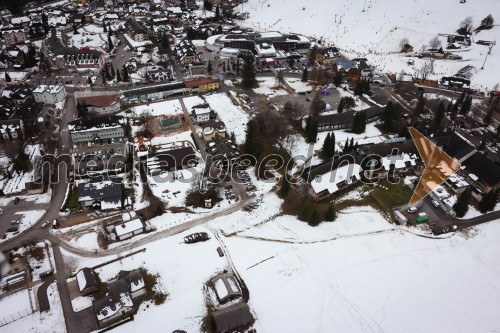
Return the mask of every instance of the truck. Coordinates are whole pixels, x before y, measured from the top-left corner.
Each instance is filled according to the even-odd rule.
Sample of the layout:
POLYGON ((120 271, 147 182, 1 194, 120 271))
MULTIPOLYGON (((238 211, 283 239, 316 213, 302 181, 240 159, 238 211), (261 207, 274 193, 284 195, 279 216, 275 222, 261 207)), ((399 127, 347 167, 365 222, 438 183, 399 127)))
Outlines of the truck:
POLYGON ((418 224, 425 223, 429 221, 429 219, 427 215, 427 214, 423 213, 425 214, 420 213, 422 214, 419 214, 419 216, 417 216, 416 220, 416 224, 418 224))

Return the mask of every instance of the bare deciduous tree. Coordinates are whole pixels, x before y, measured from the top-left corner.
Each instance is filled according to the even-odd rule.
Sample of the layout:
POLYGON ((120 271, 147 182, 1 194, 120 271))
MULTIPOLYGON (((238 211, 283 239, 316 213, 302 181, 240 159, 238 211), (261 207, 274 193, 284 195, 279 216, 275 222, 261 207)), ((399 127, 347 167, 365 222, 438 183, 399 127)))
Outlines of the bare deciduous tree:
POLYGON ((459 33, 462 34, 470 34, 472 33, 473 25, 473 20, 471 16, 467 16, 460 24, 460 28, 458 30, 459 33))
POLYGON ((441 41, 438 36, 434 36, 429 42, 430 49, 431 48, 435 50, 438 49, 441 45, 441 41))
POLYGON ((400 49, 403 50, 406 44, 409 44, 409 39, 405 37, 402 39, 401 40, 399 44, 400 49))

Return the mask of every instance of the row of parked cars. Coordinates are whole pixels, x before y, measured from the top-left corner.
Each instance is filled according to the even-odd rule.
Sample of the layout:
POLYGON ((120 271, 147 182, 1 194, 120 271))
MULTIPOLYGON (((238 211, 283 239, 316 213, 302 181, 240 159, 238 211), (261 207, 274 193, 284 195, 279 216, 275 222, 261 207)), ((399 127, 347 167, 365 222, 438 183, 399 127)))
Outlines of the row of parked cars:
POLYGON ((108 159, 115 154, 121 154, 123 149, 119 148, 115 151, 116 150, 112 148, 108 150, 105 149, 99 150, 92 152, 87 152, 75 153, 74 155, 75 159, 82 162, 86 162, 92 160, 104 159, 108 159))
POLYGON ((252 191, 256 189, 256 187, 252 182, 252 180, 250 176, 246 170, 238 170, 237 173, 238 179, 243 180, 244 182, 245 187, 247 191, 252 191))

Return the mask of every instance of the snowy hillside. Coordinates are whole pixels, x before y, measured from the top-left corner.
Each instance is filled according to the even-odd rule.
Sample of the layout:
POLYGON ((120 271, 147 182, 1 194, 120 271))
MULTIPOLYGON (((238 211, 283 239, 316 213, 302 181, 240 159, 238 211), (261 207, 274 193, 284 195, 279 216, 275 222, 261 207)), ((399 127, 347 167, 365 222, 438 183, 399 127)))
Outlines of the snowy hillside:
MULTIPOLYGON (((399 54, 390 54, 399 51, 399 43, 402 38, 408 38, 415 51, 420 50, 421 46, 428 43, 430 39, 440 33, 454 34, 463 19, 469 16, 473 17, 473 26, 477 27, 483 18, 491 14, 498 24, 500 20, 500 8, 498 0, 485 0, 469 1, 461 5, 458 0, 366 0, 366 7, 363 13, 364 0, 311 1, 297 0, 249 0, 242 9, 251 16, 241 24, 259 30, 275 30, 283 32, 295 32, 322 39, 327 43, 333 43, 349 56, 367 56, 371 63, 384 72, 412 72, 412 68, 408 68, 406 59, 399 54)), ((483 70, 481 68, 489 47, 473 43, 469 51, 456 52, 463 57, 462 61, 440 60, 435 63, 435 76, 452 75, 467 64, 475 65, 477 72, 472 79, 474 87, 481 89, 492 88, 499 80, 494 73, 500 72, 500 45, 494 46, 483 70)), ((496 26, 491 30, 483 31, 472 38, 494 41, 500 40, 500 27, 496 26)), ((446 41, 444 37, 440 39, 444 46, 446 41)), ((415 67, 419 65, 417 60, 415 67)))

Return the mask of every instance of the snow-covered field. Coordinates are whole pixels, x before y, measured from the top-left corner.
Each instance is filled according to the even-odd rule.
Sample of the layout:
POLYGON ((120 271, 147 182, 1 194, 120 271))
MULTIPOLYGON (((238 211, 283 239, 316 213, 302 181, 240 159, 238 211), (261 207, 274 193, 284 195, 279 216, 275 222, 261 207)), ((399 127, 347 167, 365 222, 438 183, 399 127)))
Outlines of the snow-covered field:
POLYGON ((291 78, 286 78, 286 82, 291 88, 295 90, 296 93, 309 91, 313 89, 311 86, 309 86, 307 82, 303 82, 299 79, 291 78))
MULTIPOLYGON (((7 325, 0 328, 0 331, 5 332, 32 332, 43 333, 66 332, 66 328, 59 294, 56 282, 54 282, 47 288, 48 297, 50 305, 50 311, 46 312, 37 312, 12 322, 7 325)), ((0 307, 5 305, 6 309, 4 313, 3 308, 0 312, 2 317, 13 309, 20 306, 27 305, 29 308, 29 300, 24 297, 19 299, 20 304, 10 301, 6 303, 7 299, 0 300, 0 307)))
POLYGON ((233 132, 235 135, 237 144, 242 144, 245 139, 245 134, 246 126, 249 120, 248 114, 244 112, 240 106, 235 106, 227 95, 222 93, 207 95, 205 98, 211 109, 218 113, 219 117, 224 123, 228 132, 233 132))
POLYGON ((181 105, 178 99, 173 100, 167 100, 165 101, 132 107, 131 111, 132 110, 136 116, 140 116, 144 112, 148 113, 152 116, 169 116, 181 114, 183 113, 181 105))
MULTIPOLYGON (((113 280, 121 269, 130 270, 146 267, 152 274, 159 273, 160 288, 169 295, 164 304, 157 306, 150 303, 143 303, 133 321, 114 329, 118 332, 157 331, 160 326, 164 332, 171 332, 177 329, 181 329, 190 332, 201 332, 201 322, 206 312, 203 288, 206 282, 213 276, 227 267, 226 257, 220 258, 216 250, 219 245, 212 235, 212 240, 189 245, 183 243, 183 237, 193 232, 207 230, 202 228, 197 228, 184 233, 151 243, 146 245, 146 251, 105 266, 96 270, 101 280, 106 281, 113 280)), ((80 268, 92 266, 99 262, 104 262, 112 258, 90 259, 82 260, 69 256, 67 261, 78 260, 80 268)))
POLYGON ((257 80, 259 84, 259 87, 252 90, 255 92, 255 93, 268 96, 270 98, 277 96, 286 95, 288 94, 288 91, 284 88, 286 87, 278 87, 277 83, 276 78, 270 78, 259 77, 257 80))
MULTIPOLYGON (((439 1, 427 0, 412 1, 390 0, 355 1, 351 0, 339 0, 332 4, 326 1, 305 2, 301 0, 275 1, 264 0, 249 0, 245 5, 245 11, 249 13, 249 19, 240 23, 245 26, 249 26, 257 30, 278 31, 285 33, 292 32, 300 33, 325 40, 325 44, 335 44, 350 56, 366 56, 371 64, 375 65, 380 71, 397 73, 403 70, 412 73, 421 66, 421 61, 416 58, 414 69, 406 65, 407 59, 399 54, 393 54, 399 50, 399 43, 403 37, 408 38, 415 51, 419 51, 424 44, 428 44, 429 40, 440 33, 454 34, 465 17, 472 16, 474 28, 479 25, 481 20, 491 13, 495 20, 500 20, 500 7, 497 0, 468 1, 463 4, 456 0, 443 0, 439 1)), ((493 47, 492 53, 487 60, 484 70, 480 70, 485 59, 488 47, 474 44, 469 52, 456 52, 464 57, 464 61, 439 60, 434 63, 436 77, 444 75, 453 75, 461 68, 468 64, 475 66, 478 71, 472 78, 472 84, 478 88, 492 88, 498 81, 498 77, 494 74, 500 72, 500 52, 497 46, 493 47)), ((480 32, 473 40, 497 40, 500 34, 500 28, 496 27, 492 30, 480 32)))

